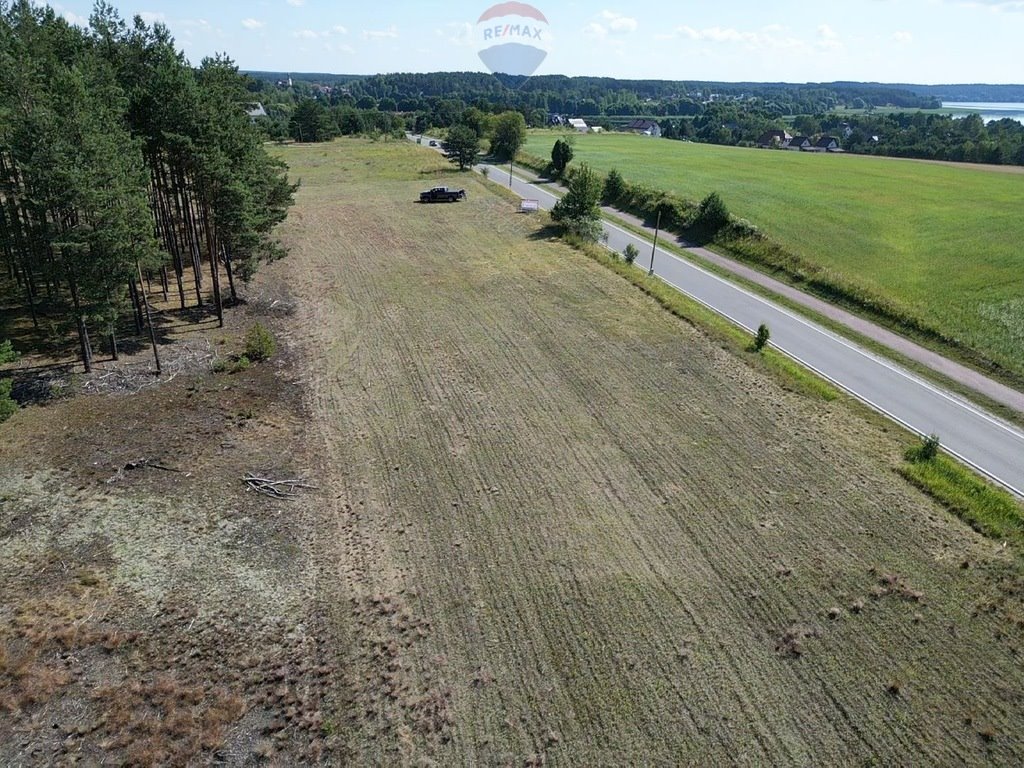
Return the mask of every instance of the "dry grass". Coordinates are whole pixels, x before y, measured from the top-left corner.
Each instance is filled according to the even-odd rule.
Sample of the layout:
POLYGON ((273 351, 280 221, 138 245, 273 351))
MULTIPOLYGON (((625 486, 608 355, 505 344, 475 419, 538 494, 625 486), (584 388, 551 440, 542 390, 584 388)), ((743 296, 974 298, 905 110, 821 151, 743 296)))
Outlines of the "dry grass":
MULTIPOLYGON (((269 757, 286 764, 344 759, 344 732, 325 733, 324 701, 345 696, 345 685, 325 648, 344 647, 344 639, 320 645, 310 532, 317 530, 311 505, 289 504, 286 512, 264 497, 246 493, 241 479, 247 470, 297 476, 314 464, 301 450, 301 411, 287 352, 236 376, 211 374, 207 363, 141 389, 104 386, 80 397, 23 410, 0 429, 0 762, 5 765, 94 764, 156 765, 241 764, 269 757)), ((242 316, 230 315, 222 349, 241 349, 244 329, 282 303, 280 294, 242 316)), ((178 350, 166 350, 168 361, 209 345, 204 338, 184 337, 178 350)), ((126 372, 146 364, 128 359, 126 372)))
POLYGON ((344 661, 353 682, 352 704, 327 719, 352 718, 351 757, 360 764, 722 763, 738 759, 764 764, 1016 762, 1024 755, 1021 739, 1001 736, 986 745, 963 720, 964 701, 982 707, 1000 734, 1020 733, 1024 714, 1012 694, 1023 682, 1009 618, 1022 595, 999 584, 1021 585, 1019 565, 895 475, 903 439, 848 411, 843 404, 784 390, 775 376, 748 366, 597 264, 537 231, 537 224, 471 177, 458 177, 470 200, 457 206, 415 206, 419 188, 436 182, 442 160, 416 147, 344 141, 325 147, 281 150, 304 183, 287 236, 294 253, 273 270, 297 297, 296 321, 307 333, 309 416, 332 499, 321 559, 337 566, 319 585, 333 625, 352 630, 353 648, 344 661), (898 677, 913 687, 895 718, 886 683, 898 677), (841 620, 825 619, 834 606, 849 606, 841 620), (993 610, 973 612, 986 599, 993 610))

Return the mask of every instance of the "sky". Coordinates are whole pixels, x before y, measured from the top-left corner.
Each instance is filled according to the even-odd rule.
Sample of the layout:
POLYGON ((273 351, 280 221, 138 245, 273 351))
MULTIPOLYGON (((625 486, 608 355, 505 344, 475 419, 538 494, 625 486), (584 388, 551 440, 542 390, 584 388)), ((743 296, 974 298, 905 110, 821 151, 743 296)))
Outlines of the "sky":
MULTIPOLYGON (((783 0, 598 0, 594 2, 530 0, 549 22, 543 34, 549 52, 535 73, 677 80, 820 82, 847 80, 931 84, 954 83, 1024 83, 1024 0, 842 0, 833 3, 783 0)), ((389 72, 488 71, 477 54, 482 45, 477 21, 495 0, 454 0, 447 2, 288 0, 111 0, 124 17, 164 22, 193 64, 216 52, 228 53, 243 70, 369 74, 389 72)), ((73 23, 86 24, 93 0, 66 0, 48 3, 73 23)))

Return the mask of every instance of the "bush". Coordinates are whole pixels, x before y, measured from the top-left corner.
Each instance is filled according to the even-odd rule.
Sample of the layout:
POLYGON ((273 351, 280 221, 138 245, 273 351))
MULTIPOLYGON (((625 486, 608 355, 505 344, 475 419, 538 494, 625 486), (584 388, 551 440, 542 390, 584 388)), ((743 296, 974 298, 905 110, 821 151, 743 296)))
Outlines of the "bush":
POLYGON ((0 424, 9 418, 17 411, 19 406, 16 401, 11 398, 12 381, 9 379, 0 379, 0 424))
POLYGON ((215 362, 212 367, 213 372, 220 373, 236 374, 247 370, 252 365, 249 356, 243 355, 239 357, 232 356, 226 359, 220 359, 215 362))
POLYGON ((634 244, 630 243, 625 247, 623 254, 625 260, 627 264, 633 264, 640 253, 634 244))
POLYGON ((620 173, 613 168, 608 174, 604 182, 602 193, 602 198, 605 203, 613 204, 618 202, 625 196, 626 190, 626 184, 624 179, 620 173))
POLYGON ((607 237, 603 230, 602 223, 600 219, 587 216, 577 216, 561 219, 559 223, 563 226, 566 232, 586 241, 593 242, 604 241, 607 237))
POLYGON ((753 343, 753 349, 758 352, 762 351, 767 345, 770 338, 770 332, 768 326, 762 322, 757 330, 753 343))
POLYGON ((919 444, 911 448, 906 453, 904 458, 913 463, 934 460, 938 454, 940 446, 940 439, 935 433, 922 438, 919 444))
POLYGON ((250 329, 246 336, 245 349, 245 355, 249 360, 258 362, 270 359, 276 353, 276 343, 272 333, 259 323, 255 323, 250 329))
POLYGON ((710 239, 728 224, 730 216, 727 207, 717 192, 712 192, 702 200, 698 208, 697 214, 693 222, 693 228, 706 238, 710 239))
MULTIPOLYGON (((12 382, 10 379, 0 379, 0 423, 4 422, 18 410, 18 405, 16 401, 11 398, 12 382)), ((18 359, 18 354, 13 349, 10 341, 6 341, 0 344, 0 364, 4 364, 13 362, 18 359)))
POLYGON ((568 140, 559 139, 555 143, 552 150, 551 159, 551 166, 555 176, 561 175, 566 169, 573 157, 573 149, 568 140))

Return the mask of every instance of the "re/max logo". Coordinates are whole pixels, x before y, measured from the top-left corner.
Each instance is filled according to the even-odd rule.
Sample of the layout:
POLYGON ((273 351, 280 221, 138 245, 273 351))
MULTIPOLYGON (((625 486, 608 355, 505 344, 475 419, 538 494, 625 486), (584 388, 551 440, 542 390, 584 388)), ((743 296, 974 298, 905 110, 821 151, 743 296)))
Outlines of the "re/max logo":
POLYGON ((516 24, 507 24, 503 26, 498 25, 484 29, 484 40, 488 40, 514 36, 540 40, 542 32, 540 28, 516 24))

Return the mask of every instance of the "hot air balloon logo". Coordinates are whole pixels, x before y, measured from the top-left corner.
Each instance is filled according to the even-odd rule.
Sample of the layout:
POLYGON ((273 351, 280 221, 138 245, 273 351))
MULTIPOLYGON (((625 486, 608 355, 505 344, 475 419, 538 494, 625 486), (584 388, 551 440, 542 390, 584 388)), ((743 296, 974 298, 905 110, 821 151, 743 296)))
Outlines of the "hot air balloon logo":
POLYGON ((527 76, 533 75, 549 53, 550 29, 546 18, 540 11, 529 5, 518 2, 505 2, 493 6, 484 12, 478 20, 476 32, 480 58, 491 72, 527 76))

